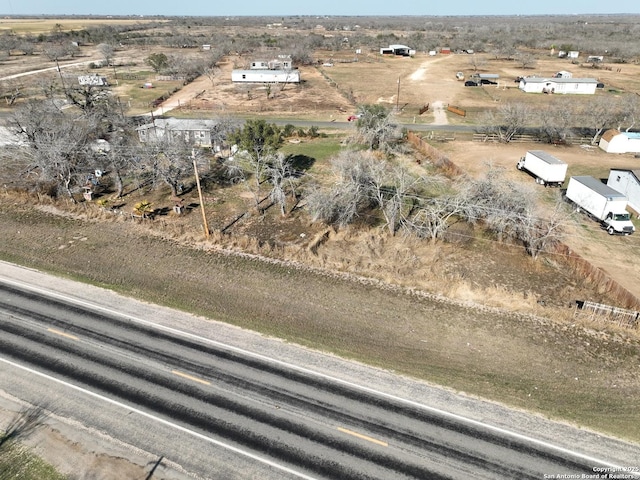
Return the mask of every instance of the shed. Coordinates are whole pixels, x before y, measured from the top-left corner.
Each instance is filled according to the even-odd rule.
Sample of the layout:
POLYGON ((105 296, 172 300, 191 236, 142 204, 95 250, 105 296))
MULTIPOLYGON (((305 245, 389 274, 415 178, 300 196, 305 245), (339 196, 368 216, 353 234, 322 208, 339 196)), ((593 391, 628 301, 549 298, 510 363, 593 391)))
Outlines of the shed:
POLYGON ((640 153, 640 132, 621 132, 618 130, 612 129, 606 131, 602 136, 599 143, 599 147, 607 153, 640 153))
POLYGON ((567 71, 562 70, 562 71, 557 72, 554 76, 554 78, 572 78, 572 73, 567 71))
POLYGON ((640 169, 610 169, 609 176, 607 182, 608 186, 625 195, 628 200, 628 204, 636 213, 640 213, 640 169))
POLYGON ((549 78, 539 77, 524 77, 520 79, 519 88, 527 93, 544 93, 567 94, 595 94, 598 82, 595 78, 557 78, 553 77, 549 78))

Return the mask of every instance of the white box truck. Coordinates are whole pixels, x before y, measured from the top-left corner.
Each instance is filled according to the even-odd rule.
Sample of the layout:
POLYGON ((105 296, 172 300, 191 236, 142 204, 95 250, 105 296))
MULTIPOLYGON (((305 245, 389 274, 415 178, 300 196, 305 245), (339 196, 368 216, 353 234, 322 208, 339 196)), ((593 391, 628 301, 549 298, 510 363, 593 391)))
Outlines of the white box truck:
POLYGON ((569 180, 566 192, 566 198, 575 204, 578 211, 584 211, 601 223, 610 235, 618 234, 629 235, 635 232, 635 228, 626 209, 628 201, 625 195, 617 191, 591 176, 572 176, 569 180))
POLYGON ((517 164, 517 169, 529 172, 536 179, 536 183, 546 186, 556 186, 561 187, 564 183, 566 176, 568 166, 565 162, 542 150, 532 150, 526 152, 525 156, 521 158, 517 164))

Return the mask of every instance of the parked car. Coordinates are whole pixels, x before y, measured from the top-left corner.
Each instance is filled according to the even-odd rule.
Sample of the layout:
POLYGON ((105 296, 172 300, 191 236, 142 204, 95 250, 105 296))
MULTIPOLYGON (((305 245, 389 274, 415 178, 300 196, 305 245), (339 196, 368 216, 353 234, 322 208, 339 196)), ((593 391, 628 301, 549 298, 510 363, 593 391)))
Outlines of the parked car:
POLYGON ((347 119, 348 122, 350 122, 358 120, 361 116, 362 115, 350 115, 347 119))
POLYGON ((469 87, 474 86, 478 86, 478 83, 474 82, 475 81, 467 80, 469 81, 465 81, 464 86, 469 87))

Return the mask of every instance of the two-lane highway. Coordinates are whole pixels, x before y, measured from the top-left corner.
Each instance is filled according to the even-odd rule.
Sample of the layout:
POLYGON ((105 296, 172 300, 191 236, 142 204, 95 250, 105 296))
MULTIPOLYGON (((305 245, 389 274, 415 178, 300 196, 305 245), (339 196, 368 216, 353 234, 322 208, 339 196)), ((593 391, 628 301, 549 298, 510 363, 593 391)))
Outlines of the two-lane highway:
MULTIPOLYGON (((156 419, 192 435, 293 477, 342 479, 541 478, 547 473, 592 474, 594 466, 608 466, 607 462, 416 403, 278 361, 265 355, 248 352, 202 337, 98 308, 93 309, 68 299, 49 297, 19 285, 0 282, 0 358, 27 367, 115 402, 134 414, 156 419)), ((183 462, 167 451, 165 455, 176 463, 183 462)))

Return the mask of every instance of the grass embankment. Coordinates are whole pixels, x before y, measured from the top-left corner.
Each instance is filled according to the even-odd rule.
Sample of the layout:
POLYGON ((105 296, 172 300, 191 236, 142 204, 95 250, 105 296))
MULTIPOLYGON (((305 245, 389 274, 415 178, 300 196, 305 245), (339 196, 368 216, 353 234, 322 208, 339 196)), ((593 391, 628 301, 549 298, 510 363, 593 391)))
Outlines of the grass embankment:
POLYGON ((57 472, 54 468, 35 455, 30 452, 27 448, 15 443, 10 443, 2 446, 0 450, 0 480, 13 480, 17 479, 22 480, 65 480, 66 477, 57 472))
POLYGON ((577 326, 487 310, 407 294, 397 289, 366 285, 334 276, 320 275, 287 266, 189 248, 147 234, 131 222, 84 222, 43 213, 28 206, 2 204, 0 198, 0 258, 107 287, 141 299, 175 307, 318 349, 533 411, 624 438, 640 441, 640 384, 638 370, 640 342, 621 333, 599 333, 577 326))

